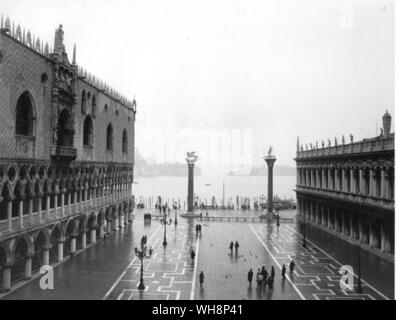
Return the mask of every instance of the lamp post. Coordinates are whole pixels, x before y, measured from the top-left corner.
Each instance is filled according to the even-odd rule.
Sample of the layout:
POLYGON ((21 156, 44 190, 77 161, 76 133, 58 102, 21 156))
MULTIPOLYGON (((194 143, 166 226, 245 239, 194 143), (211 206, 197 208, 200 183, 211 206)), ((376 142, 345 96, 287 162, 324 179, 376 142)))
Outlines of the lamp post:
POLYGON ((277 216, 276 214, 277 224, 278 229, 280 226, 280 217, 279 208, 277 208, 276 210, 277 216))
POLYGON ((166 226, 171 224, 171 222, 169 221, 167 221, 167 215, 165 210, 164 217, 161 221, 161 224, 165 225, 164 226, 164 235, 163 246, 165 247, 167 246, 166 233, 166 226))
POLYGON ((143 278, 143 262, 144 258, 150 258, 152 255, 152 251, 153 251, 150 247, 149 254, 148 256, 147 253, 147 236, 143 236, 141 240, 141 247, 140 251, 136 246, 135 249, 135 255, 140 259, 141 263, 141 267, 140 282, 138 288, 140 290, 144 290, 145 288, 143 278))
POLYGON ((177 205, 174 204, 175 216, 175 223, 174 221, 175 226, 178 224, 177 219, 177 205))
POLYGON ((306 218, 304 214, 303 223, 303 247, 306 248, 306 218))
POLYGON ((357 249, 358 255, 358 282, 356 291, 357 293, 361 293, 363 292, 361 284, 361 249, 360 245, 356 242, 357 249))

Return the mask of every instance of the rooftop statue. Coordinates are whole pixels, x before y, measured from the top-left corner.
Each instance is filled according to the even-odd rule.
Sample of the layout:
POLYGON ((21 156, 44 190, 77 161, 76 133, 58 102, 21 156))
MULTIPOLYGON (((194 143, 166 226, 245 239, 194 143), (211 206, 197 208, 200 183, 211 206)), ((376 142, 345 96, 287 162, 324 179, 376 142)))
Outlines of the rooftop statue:
POLYGON ((353 139, 354 137, 351 133, 350 135, 350 139, 351 143, 353 143, 353 139))

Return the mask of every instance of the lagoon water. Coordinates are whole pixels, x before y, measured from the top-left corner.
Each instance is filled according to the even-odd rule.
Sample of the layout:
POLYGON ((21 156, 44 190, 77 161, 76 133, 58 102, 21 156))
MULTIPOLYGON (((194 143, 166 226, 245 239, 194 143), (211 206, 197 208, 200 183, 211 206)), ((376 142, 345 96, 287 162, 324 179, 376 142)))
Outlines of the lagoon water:
MULTIPOLYGON (((211 197, 215 196, 218 200, 222 199, 223 187, 223 181, 225 186, 225 199, 234 198, 240 196, 252 198, 258 197, 263 195, 267 197, 267 176, 229 176, 225 175, 217 176, 203 176, 194 177, 194 191, 201 199, 210 201, 211 197)), ((187 177, 135 177, 136 184, 133 185, 133 192, 138 202, 141 197, 155 197, 160 195, 164 199, 172 199, 184 201, 187 196, 187 177)), ((274 176, 274 194, 281 198, 296 199, 295 194, 296 176, 274 176)))

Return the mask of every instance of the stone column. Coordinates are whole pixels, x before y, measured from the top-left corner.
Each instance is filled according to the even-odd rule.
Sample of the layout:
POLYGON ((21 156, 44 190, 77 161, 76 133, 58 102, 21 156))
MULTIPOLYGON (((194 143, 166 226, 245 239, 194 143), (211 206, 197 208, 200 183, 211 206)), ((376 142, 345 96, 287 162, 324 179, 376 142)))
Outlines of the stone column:
POLYGON ((122 229, 124 225, 124 216, 123 211, 122 213, 119 217, 119 228, 122 229))
POLYGON ((77 190, 75 190, 74 195, 74 210, 76 214, 78 212, 77 207, 77 190))
POLYGON ((317 188, 321 188, 320 177, 321 173, 320 175, 320 169, 318 168, 316 168, 316 186, 317 188))
POLYGON ((194 194, 194 163, 190 164, 189 162, 188 167, 188 195, 187 200, 188 208, 188 212, 193 212, 194 208, 194 198, 193 200, 194 194))
POLYGON ((360 194, 361 194, 365 195, 366 193, 366 188, 364 174, 364 169, 360 168, 359 171, 359 180, 360 184, 359 188, 360 190, 360 194))
POLYGON ((76 239, 77 235, 76 234, 72 234, 74 235, 71 235, 70 248, 70 253, 72 257, 76 252, 76 239))
POLYGON ((45 249, 44 247, 43 254, 43 265, 49 265, 49 251, 50 247, 46 247, 45 249))
POLYGON ((267 209, 267 213, 272 215, 273 211, 273 170, 274 164, 277 158, 270 153, 263 159, 266 161, 268 168, 268 182, 267 209))
POLYGON ((355 172, 353 168, 351 169, 350 170, 350 192, 352 193, 356 193, 356 181, 355 172))
POLYGON ((387 241, 386 232, 386 226, 383 219, 381 219, 381 246, 380 248, 382 252, 386 252, 386 239, 387 241))
POLYGON ((343 168, 342 171, 342 183, 341 181, 342 187, 342 191, 344 192, 348 192, 348 184, 347 169, 343 168))
POLYGON ((33 257, 29 256, 26 258, 25 265, 25 280, 27 280, 31 279, 32 271, 32 258, 33 257))
POLYGON ((363 219, 359 214, 358 216, 358 238, 359 242, 363 242, 364 238, 363 233, 363 219))
POLYGON ((328 190, 332 190, 333 188, 332 178, 331 175, 332 169, 330 168, 328 168, 328 180, 327 178, 328 184, 328 190))
POLYGON ((11 266, 8 265, 3 267, 3 291, 6 292, 10 291, 11 289, 11 266))
POLYGON ((369 179, 369 195, 375 197, 376 195, 376 181, 375 170, 371 168, 370 170, 369 179))
MULTIPOLYGON (((91 232, 90 236, 91 240, 91 244, 97 243, 96 242, 96 229, 94 228, 92 228, 90 232, 91 232)), ((99 228, 102 230, 103 230, 103 228, 99 228)))
POLYGON ((12 229, 12 198, 10 198, 7 203, 7 227, 8 231, 12 231, 13 227, 12 229))
POLYGON ((63 218, 64 214, 64 193, 65 193, 63 189, 61 192, 61 215, 63 218))
POLYGON ((334 175, 335 183, 335 190, 337 191, 341 191, 339 187, 340 186, 339 173, 339 169, 337 168, 336 167, 334 175))
POLYGON ((46 204, 47 216, 47 220, 50 220, 50 196, 52 195, 48 194, 47 193, 46 204))
POLYGON ((82 237, 81 242, 82 249, 85 249, 86 247, 86 233, 85 229, 82 233, 82 237))
POLYGON ((107 233, 111 233, 112 231, 112 220, 107 220, 107 233))
POLYGON ((63 261, 64 257, 64 240, 59 240, 58 243, 58 248, 57 246, 58 252, 58 262, 59 262, 63 261))
POLYGON ((72 214, 71 205, 71 190, 69 190, 68 195, 68 199, 67 197, 68 203, 67 201, 68 205, 68 215, 71 215, 72 214))
POLYGON ((43 221, 42 212, 42 195, 40 194, 41 195, 37 195, 38 212, 38 216, 39 222, 42 222, 43 221))
POLYGON ((88 209, 89 205, 89 200, 87 199, 88 193, 87 187, 85 187, 83 193, 84 191, 84 210, 87 209, 88 209))
POLYGON ((83 193, 83 189, 82 187, 79 191, 80 196, 79 207, 79 211, 82 212, 83 210, 83 204, 82 197, 83 193))
POLYGON ((310 170, 310 187, 315 187, 315 179, 314 179, 315 177, 314 168, 311 167, 310 170))
POLYGON ((114 217, 116 218, 113 218, 113 231, 118 231, 118 217, 114 217))
POLYGON ((324 189, 328 188, 326 186, 326 175, 325 168, 322 168, 322 188, 324 189))
POLYGON ((19 222, 20 228, 23 228, 23 201, 25 197, 22 194, 18 200, 19 202, 19 222))
POLYGON ((33 225, 33 196, 30 195, 29 198, 28 207, 29 221, 30 225, 33 225))
POLYGON ((373 247, 374 245, 374 236, 373 227, 374 229, 373 222, 373 221, 370 217, 369 222, 369 246, 373 247))
POLYGON ((99 238, 102 239, 104 238, 104 231, 103 224, 100 224, 99 227, 99 238))
POLYGON ((381 171, 381 198, 387 199, 389 194, 389 192, 387 180, 387 172, 385 168, 382 168, 381 171))

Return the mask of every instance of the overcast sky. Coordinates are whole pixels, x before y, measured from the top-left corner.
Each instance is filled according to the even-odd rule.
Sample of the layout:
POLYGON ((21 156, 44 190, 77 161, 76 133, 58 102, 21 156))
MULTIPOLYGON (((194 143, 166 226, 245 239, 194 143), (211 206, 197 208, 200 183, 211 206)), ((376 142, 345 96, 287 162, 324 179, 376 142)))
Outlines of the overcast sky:
POLYGON ((142 1, 120 0, 42 0, 37 1, 1 0, 0 10, 44 40, 53 43, 54 31, 59 24, 63 24, 66 46, 71 59, 72 45, 77 43, 77 62, 130 98, 135 95, 138 103, 136 142, 138 148, 144 149, 147 143, 147 130, 164 127, 199 129, 244 129, 252 133, 252 159, 254 163, 263 163, 260 157, 272 144, 279 164, 294 165, 297 135, 305 143, 331 139, 354 133, 355 140, 374 136, 381 126, 381 119, 386 109, 394 116, 394 10, 392 1, 291 1, 279 0, 262 1, 146 0, 142 1))

